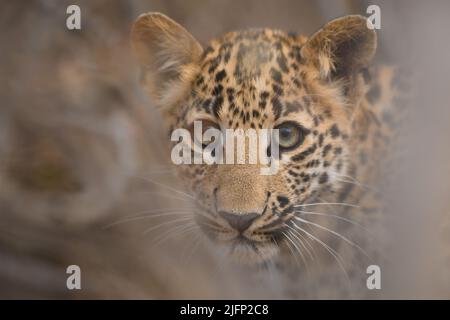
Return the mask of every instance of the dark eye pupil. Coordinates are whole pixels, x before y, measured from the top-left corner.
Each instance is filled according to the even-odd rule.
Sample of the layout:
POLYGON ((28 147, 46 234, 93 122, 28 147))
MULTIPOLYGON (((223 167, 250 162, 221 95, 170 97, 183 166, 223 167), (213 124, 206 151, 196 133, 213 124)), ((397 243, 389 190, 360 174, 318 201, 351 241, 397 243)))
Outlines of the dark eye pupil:
POLYGON ((280 136, 283 138, 288 138, 291 134, 291 128, 281 128, 280 131, 280 136))

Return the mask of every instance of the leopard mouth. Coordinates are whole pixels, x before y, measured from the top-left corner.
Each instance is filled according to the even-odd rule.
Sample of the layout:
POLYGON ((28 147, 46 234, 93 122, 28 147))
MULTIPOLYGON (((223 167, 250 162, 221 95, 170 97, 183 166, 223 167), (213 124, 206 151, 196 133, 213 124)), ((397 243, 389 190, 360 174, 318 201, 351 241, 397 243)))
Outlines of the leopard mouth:
POLYGON ((197 214, 196 220, 201 229, 214 245, 220 246, 234 262, 244 265, 254 265, 263 264, 271 260, 277 256, 280 250, 280 246, 283 241, 283 232, 285 231, 284 222, 280 221, 277 225, 270 225, 271 230, 262 232, 258 230, 247 230, 243 232, 238 231, 211 219, 213 217, 210 213, 209 219, 205 217, 205 213, 201 214, 197 214))

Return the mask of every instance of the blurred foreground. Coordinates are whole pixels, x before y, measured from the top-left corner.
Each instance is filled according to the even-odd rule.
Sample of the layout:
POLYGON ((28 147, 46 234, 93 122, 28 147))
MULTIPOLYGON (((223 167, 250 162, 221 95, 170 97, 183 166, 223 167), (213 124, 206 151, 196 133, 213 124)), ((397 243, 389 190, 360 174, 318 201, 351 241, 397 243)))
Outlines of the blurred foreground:
MULTIPOLYGON (((83 16, 81 33, 65 29, 65 10, 71 1, 37 1, 3 3, 0 15, 0 98, 0 298, 289 298, 277 284, 276 274, 264 284, 246 276, 246 272, 229 265, 191 232, 152 227, 165 221, 157 213, 185 210, 191 206, 182 194, 172 190, 180 187, 170 168, 158 114, 151 107, 138 83, 138 71, 130 52, 128 35, 132 23, 139 14, 150 11, 161 11, 178 21, 203 42, 230 30, 264 26, 310 34, 331 18, 351 13, 365 14, 366 3, 355 1, 209 1, 203 0, 181 1, 79 1, 83 16), (72 264, 80 265, 83 276, 83 291, 69 291, 66 287, 66 267, 72 264)), ((448 35, 450 4, 444 0, 420 3, 407 1, 375 1, 382 9, 382 25, 377 61, 392 63, 400 62, 412 70, 411 84, 413 95, 406 126, 401 141, 402 154, 394 164, 399 176, 390 190, 390 227, 388 231, 393 243, 389 256, 394 267, 384 274, 382 296, 388 298, 450 298, 450 102, 447 76, 450 72, 448 35)))

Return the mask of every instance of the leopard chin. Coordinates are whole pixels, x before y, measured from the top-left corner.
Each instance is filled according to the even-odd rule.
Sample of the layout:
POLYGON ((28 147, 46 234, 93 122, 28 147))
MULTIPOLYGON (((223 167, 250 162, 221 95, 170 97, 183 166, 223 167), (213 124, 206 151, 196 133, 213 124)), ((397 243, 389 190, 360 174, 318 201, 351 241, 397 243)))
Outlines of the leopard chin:
POLYGON ((261 265, 269 262, 277 257, 280 251, 280 247, 282 239, 280 231, 281 229, 266 235, 264 239, 258 238, 252 230, 238 231, 227 226, 217 224, 216 226, 212 225, 210 220, 205 220, 203 215, 197 215, 195 219, 201 230, 209 241, 212 246, 219 249, 224 254, 233 262, 237 264, 250 266, 261 265))
POLYGON ((245 240, 236 239, 234 243, 229 250, 230 258, 236 263, 243 265, 251 266, 264 264, 271 261, 277 256, 279 252, 279 248, 276 244, 267 242, 265 243, 261 243, 245 240))

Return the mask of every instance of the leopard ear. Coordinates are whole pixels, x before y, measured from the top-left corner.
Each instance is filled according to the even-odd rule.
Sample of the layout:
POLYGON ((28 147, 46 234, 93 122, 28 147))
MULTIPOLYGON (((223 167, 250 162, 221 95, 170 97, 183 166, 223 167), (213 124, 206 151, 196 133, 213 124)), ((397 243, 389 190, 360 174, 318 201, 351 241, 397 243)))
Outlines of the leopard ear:
POLYGON ((370 22, 365 17, 358 15, 351 15, 336 19, 328 23, 313 35, 305 44, 302 48, 302 56, 313 63, 319 70, 321 77, 325 79, 334 79, 345 78, 352 75, 355 72, 369 65, 375 53, 377 44, 377 36, 373 28, 369 28, 370 22))
POLYGON ((199 67, 199 61, 201 57, 203 49, 190 33, 176 22, 161 13, 148 13, 140 16, 134 24, 131 33, 131 44, 142 69, 142 82, 150 97, 157 107, 164 108, 169 108, 189 90, 189 86, 192 79, 199 67))

